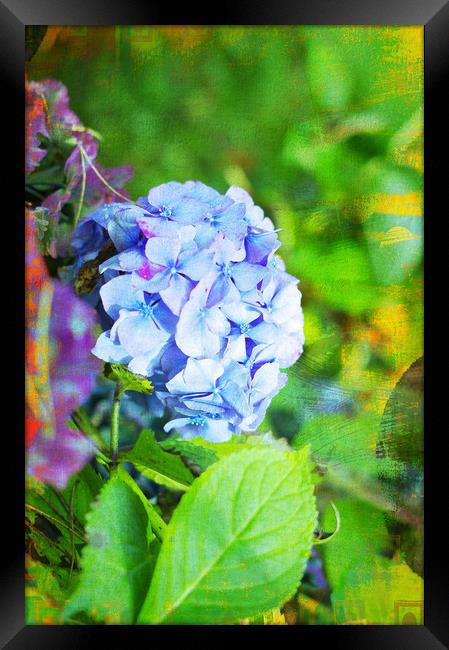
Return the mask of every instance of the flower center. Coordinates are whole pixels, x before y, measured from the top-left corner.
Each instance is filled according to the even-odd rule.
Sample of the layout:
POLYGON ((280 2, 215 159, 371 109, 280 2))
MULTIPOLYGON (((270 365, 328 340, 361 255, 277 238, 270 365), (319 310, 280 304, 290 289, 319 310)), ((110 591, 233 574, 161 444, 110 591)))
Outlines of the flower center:
POLYGON ((169 207, 168 206, 162 205, 159 210, 159 213, 161 217, 168 217, 172 216, 173 212, 173 210, 169 207))
POLYGON ((223 264, 222 267, 222 272, 225 277, 230 277, 231 273, 231 268, 229 264, 223 264))
POLYGON ((204 416, 198 415, 190 418, 190 424, 195 425, 193 426, 201 427, 206 425, 206 419, 204 416))
POLYGON ((144 317, 152 317, 154 312, 154 307, 153 305, 143 304, 141 308, 141 311, 144 317))
POLYGON ((240 330, 241 334, 245 334, 250 330, 251 326, 251 325, 247 323, 243 323, 241 324, 240 325, 240 330))

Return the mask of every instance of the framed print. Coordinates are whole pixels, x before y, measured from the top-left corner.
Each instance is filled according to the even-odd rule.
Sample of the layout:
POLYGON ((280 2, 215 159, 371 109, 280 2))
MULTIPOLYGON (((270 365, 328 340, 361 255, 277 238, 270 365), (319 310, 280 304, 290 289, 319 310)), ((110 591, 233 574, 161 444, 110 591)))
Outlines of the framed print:
MULTIPOLYGON (((424 306, 441 304, 441 292, 424 290, 424 234, 438 213, 438 149, 445 128, 438 115, 447 70, 449 6, 437 1, 422 6, 316 2, 300 8, 245 6, 217 17, 167 17, 162 9, 116 3, 105 9, 89 4, 2 3, 5 93, 17 133, 9 168, 11 180, 23 178, 23 142, 25 154, 25 212, 4 235, 24 242, 24 264, 17 258, 18 296, 24 285, 25 446, 5 434, 11 472, 4 489, 18 483, 7 529, 14 540, 3 590, 2 648, 78 647, 130 634, 141 638, 216 635, 225 643, 233 636, 260 634, 315 643, 328 638, 335 647, 438 648, 447 647, 447 584, 444 579, 444 534, 439 527, 446 508, 438 505, 445 462, 429 419, 428 398, 424 425, 424 306)), ((15 360, 5 363, 9 395, 21 391, 16 347, 10 330, 4 339, 15 360)), ((4 408, 17 430, 17 410, 5 400, 4 408)))

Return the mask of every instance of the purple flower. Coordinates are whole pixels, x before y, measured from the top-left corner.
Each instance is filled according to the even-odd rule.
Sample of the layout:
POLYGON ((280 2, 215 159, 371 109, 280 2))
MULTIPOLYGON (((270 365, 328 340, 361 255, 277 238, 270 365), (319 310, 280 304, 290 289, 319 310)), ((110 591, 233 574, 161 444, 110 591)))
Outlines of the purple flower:
POLYGON ((93 389, 100 363, 89 353, 94 342, 93 328, 97 321, 95 312, 75 295, 72 289, 48 277, 42 260, 36 246, 35 235, 35 225, 32 214, 28 212, 26 225, 27 265, 27 378, 26 387, 27 427, 33 433, 28 438, 27 468, 29 472, 59 488, 63 488, 72 474, 76 473, 95 453, 92 443, 79 432, 69 427, 67 421, 73 411, 88 398, 93 389))
POLYGON ((39 134, 48 138, 49 132, 49 128, 45 103, 41 96, 31 84, 26 84, 26 100, 25 123, 25 173, 29 174, 37 168, 41 160, 46 154, 46 150, 41 148, 41 142, 39 134))
MULTIPOLYGON (((131 166, 103 169, 96 161, 99 142, 98 135, 84 126, 78 116, 70 109, 67 88, 60 82, 53 79, 36 82, 32 81, 27 84, 26 145, 26 170, 28 174, 35 169, 46 154, 46 149, 40 147, 39 133, 58 148, 73 147, 63 167, 67 186, 57 190, 44 199, 42 206, 46 208, 49 214, 55 221, 59 220, 63 206, 71 201, 76 206, 80 205, 94 208, 106 203, 126 200, 127 194, 124 185, 134 176, 131 166)), ((65 244, 61 249, 61 254, 65 254, 65 244)))

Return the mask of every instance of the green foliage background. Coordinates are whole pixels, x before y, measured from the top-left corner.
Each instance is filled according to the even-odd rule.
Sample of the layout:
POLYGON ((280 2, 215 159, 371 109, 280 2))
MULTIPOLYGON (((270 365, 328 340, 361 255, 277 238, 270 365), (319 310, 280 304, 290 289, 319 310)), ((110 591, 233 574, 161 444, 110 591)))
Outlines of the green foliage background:
POLYGON ((299 599, 297 619, 303 622, 351 622, 400 623, 409 610, 421 623, 422 597, 422 353, 423 30, 419 27, 126 27, 51 27, 28 68, 29 79, 59 78, 68 88, 72 107, 85 124, 103 135, 99 159, 103 166, 133 165, 136 174, 128 189, 133 199, 145 194, 150 187, 166 181, 198 179, 224 192, 231 183, 245 187, 281 229, 282 255, 289 271, 301 279, 305 320, 306 345, 302 358, 289 372, 288 385, 274 400, 260 429, 288 439, 293 447, 311 443, 312 453, 327 469, 317 492, 326 531, 336 527, 329 501, 334 498, 342 515, 341 531, 331 542, 320 548, 332 593, 309 589, 299 599), (402 601, 415 602, 408 610, 402 601))

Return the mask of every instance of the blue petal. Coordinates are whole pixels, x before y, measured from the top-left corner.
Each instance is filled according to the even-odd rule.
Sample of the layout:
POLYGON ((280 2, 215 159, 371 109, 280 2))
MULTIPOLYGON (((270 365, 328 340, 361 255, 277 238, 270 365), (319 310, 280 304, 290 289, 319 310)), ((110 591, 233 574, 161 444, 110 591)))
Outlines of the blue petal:
POLYGON ((280 329, 271 323, 263 322, 256 325, 249 330, 248 335, 251 339, 257 343, 262 343, 269 344, 275 341, 283 344, 279 339, 280 335, 280 329))
POLYGON ((215 306, 207 310, 205 319, 210 330, 215 333, 223 337, 229 335, 230 328, 230 324, 224 315, 219 308, 220 307, 215 306))
POLYGON ((265 276, 267 272, 266 266, 265 267, 243 261, 232 266, 232 277, 238 289, 243 292, 252 290, 265 276))
POLYGON ((136 290, 144 291, 150 293, 157 293, 165 289, 169 286, 172 276, 170 270, 168 269, 164 271, 156 273, 152 278, 148 280, 136 273, 132 274, 131 286, 136 290))
POLYGON ((161 352, 164 345, 170 337, 170 334, 164 330, 158 328, 151 318, 140 313, 133 313, 121 321, 117 329, 118 336, 121 344, 134 358, 148 353, 152 353, 154 358, 161 352))
POLYGON ((243 218, 245 213, 245 207, 243 203, 235 203, 223 213, 219 215, 217 222, 216 229, 223 233, 226 236, 233 241, 239 241, 243 239, 247 233, 248 228, 243 218))
POLYGON ((122 364, 127 363, 131 360, 131 357, 127 351, 118 343, 112 341, 110 337, 110 331, 106 331, 100 335, 92 351, 93 354, 104 361, 112 363, 118 363, 122 364))
POLYGON ((228 382, 225 387, 220 391, 223 398, 236 412, 239 416, 244 417, 250 415, 250 407, 247 395, 237 383, 233 382, 228 382))
POLYGON ((219 195, 211 201, 210 206, 210 213, 213 215, 218 215, 223 213, 229 208, 233 205, 234 201, 229 197, 221 195, 219 195))
POLYGON ((248 324, 257 319, 260 315, 260 311, 256 309, 256 308, 241 301, 237 302, 232 301, 226 302, 221 307, 222 311, 229 320, 239 325, 248 324))
POLYGON ((101 226, 106 229, 110 218, 114 215, 116 211, 120 211, 123 207, 123 203, 115 202, 104 205, 97 209, 92 212, 88 217, 101 226))
POLYGON ((186 365, 185 370, 180 373, 166 384, 168 390, 175 394, 209 393, 213 392, 217 380, 223 373, 223 365, 214 359, 204 359, 200 360, 189 358, 186 365))
POLYGON ((214 442, 224 442, 230 439, 232 434, 229 424, 226 420, 219 420, 201 416, 205 423, 196 425, 192 424, 193 418, 178 418, 167 423, 164 427, 164 431, 170 431, 175 428, 183 438, 191 439, 199 435, 207 440, 214 442))
POLYGON ((145 253, 148 259, 153 263, 164 267, 169 268, 175 265, 181 248, 181 243, 179 238, 155 237, 148 240, 145 247, 145 253))
POLYGON ((194 224, 200 222, 204 217, 209 209, 207 204, 201 202, 194 199, 184 199, 175 207, 171 218, 179 223, 186 225, 194 224))
POLYGON ((149 377, 153 374, 160 361, 161 354, 163 353, 163 347, 158 350, 156 349, 135 357, 129 362, 128 367, 131 372, 149 377))
POLYGON ((165 206, 169 207, 173 205, 173 203, 178 202, 183 196, 184 189, 181 183, 173 181, 170 181, 151 189, 148 194, 148 203, 151 205, 160 207, 165 206))
POLYGON ((122 251, 134 245, 139 241, 140 229, 136 221, 136 217, 135 210, 122 206, 122 209, 115 211, 108 221, 107 228, 109 235, 117 250, 122 251))
POLYGON ((229 277, 225 277, 221 272, 215 281, 212 286, 208 296, 207 303, 207 307, 211 307, 218 304, 222 302, 227 295, 231 288, 232 282, 229 277))
POLYGON ((179 418, 172 420, 168 422, 164 425, 164 431, 169 432, 174 429, 177 429, 178 431, 190 423, 191 418, 187 417, 189 418, 179 418))
POLYGON ((246 237, 245 242, 246 254, 246 260, 251 263, 258 263, 265 259, 270 254, 279 248, 281 244, 275 232, 250 233, 246 237))
POLYGON ((233 242, 224 236, 223 233, 219 233, 216 238, 213 246, 214 254, 214 261, 219 265, 228 264, 231 262, 241 262, 245 257, 245 249, 243 246, 239 247, 233 242))
POLYGON ((210 330, 205 320, 199 320, 197 309, 190 307, 188 301, 181 312, 176 331, 175 339, 178 346, 186 355, 199 358, 209 358, 214 356, 219 352, 221 345, 221 338, 210 330))
POLYGON ((199 281, 207 274, 215 269, 215 265, 212 258, 212 253, 206 250, 202 250, 185 256, 181 262, 181 257, 184 257, 184 252, 179 256, 180 262, 177 267, 178 271, 195 281, 199 281))
POLYGON ((301 294, 295 284, 289 284, 276 293, 271 303, 272 309, 272 317, 274 322, 281 324, 298 315, 301 311, 301 294))
POLYGON ((167 347, 161 359, 161 367, 163 372, 168 380, 175 376, 179 372, 184 369, 188 358, 177 346, 173 340, 167 347))
POLYGON ((231 360, 242 363, 246 361, 247 357, 246 346, 246 336, 242 334, 238 334, 232 335, 228 338, 228 343, 225 351, 225 355, 226 360, 231 360))
POLYGON ((144 301, 142 291, 137 291, 133 289, 131 282, 132 279, 130 275, 122 275, 112 279, 102 286, 100 290, 100 294, 104 309, 112 319, 116 320, 119 316, 119 312, 122 308, 130 310, 139 309, 144 301))
POLYGON ((175 315, 179 315, 187 301, 194 285, 190 280, 178 274, 176 274, 170 277, 169 285, 166 289, 160 290, 160 296, 164 302, 175 315))
POLYGON ((198 224, 196 232, 195 241, 198 244, 199 248, 207 248, 211 246, 217 236, 217 229, 208 222, 198 224))
POLYGON ((184 185, 184 195, 190 198, 209 203, 215 200, 220 196, 218 192, 212 188, 199 181, 187 181, 184 185))
POLYGON ((146 259, 141 246, 134 246, 133 248, 127 249, 103 262, 99 267, 99 272, 102 273, 106 270, 109 269, 121 270, 129 272, 137 270, 141 266, 143 261, 146 259))
POLYGON ((252 383, 252 388, 254 392, 254 403, 258 403, 262 399, 269 396, 278 389, 279 378, 281 374, 279 370, 279 363, 266 363, 259 369, 255 373, 252 383))
POLYGON ((232 431, 230 430, 229 423, 225 420, 207 419, 207 420, 207 424, 201 432, 201 435, 207 440, 211 442, 225 442, 229 440, 232 436, 232 431))

